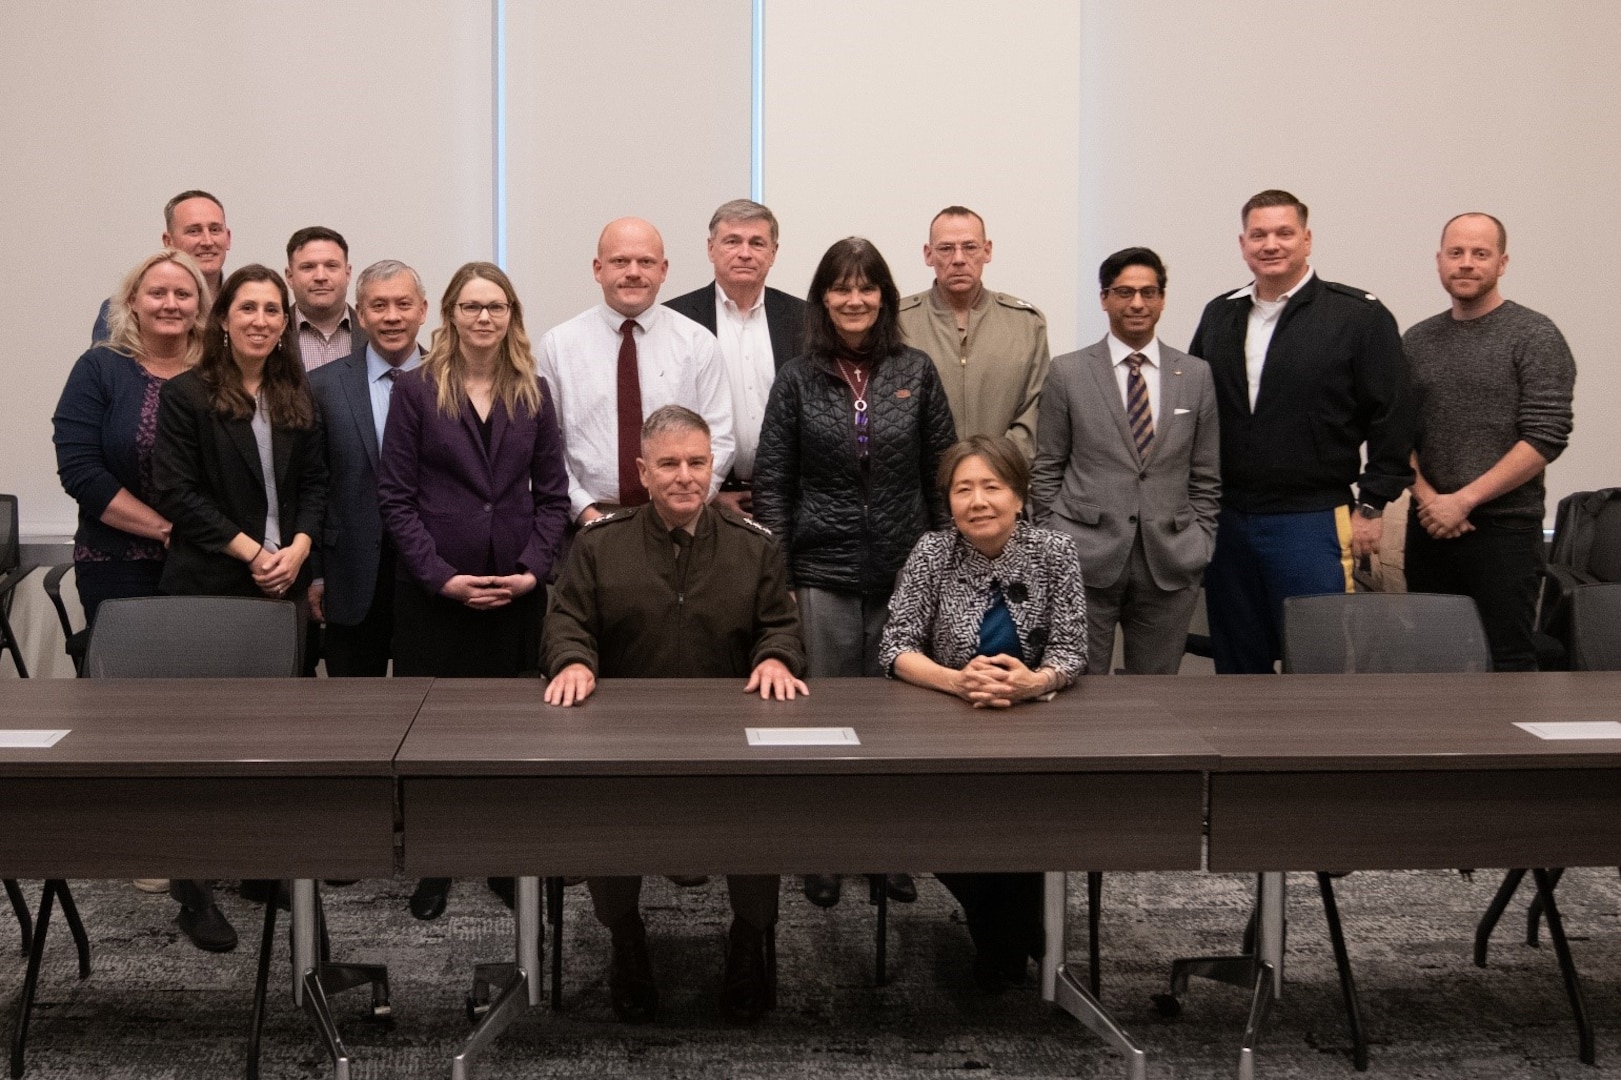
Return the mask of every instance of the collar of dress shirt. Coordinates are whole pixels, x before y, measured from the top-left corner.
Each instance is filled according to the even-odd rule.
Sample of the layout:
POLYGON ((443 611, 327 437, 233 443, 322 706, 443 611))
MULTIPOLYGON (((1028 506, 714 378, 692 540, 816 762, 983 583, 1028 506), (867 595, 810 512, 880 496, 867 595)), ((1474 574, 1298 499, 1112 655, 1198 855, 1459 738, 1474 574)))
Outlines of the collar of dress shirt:
MULTIPOLYGON (((1290 299, 1315 276, 1314 268, 1308 266, 1307 272, 1296 285, 1280 296, 1275 302, 1285 302, 1290 299)), ((1247 297, 1258 301, 1256 297, 1254 281, 1230 294, 1225 299, 1238 299, 1247 297)))
MULTIPOLYGON (((374 383, 380 380, 392 367, 377 351, 374 345, 368 342, 366 349, 366 363, 368 383, 374 383)), ((420 366, 422 359, 422 352, 419 345, 411 353, 398 367, 400 372, 410 371, 420 366)))
MULTIPOLYGON (((929 302, 934 311, 941 316, 952 315, 955 310, 944 296, 940 286, 937 281, 929 290, 929 302)), ((989 307, 993 300, 992 292, 981 282, 979 295, 969 310, 976 313, 982 312, 989 307)))
POLYGON ((1124 363, 1133 352, 1141 352, 1149 365, 1157 370, 1160 364, 1160 346, 1157 336, 1141 349, 1135 349, 1120 340, 1112 332, 1107 335, 1107 340, 1112 362, 1116 366, 1124 363))
POLYGON ((742 308, 726 294, 718 281, 715 284, 717 312, 730 313, 742 320, 763 309, 765 291, 763 285, 755 302, 747 309, 742 308))
POLYGON ((609 326, 613 334, 617 337, 621 332, 621 327, 627 318, 633 318, 644 336, 663 315, 662 305, 656 302, 637 316, 626 316, 610 307, 605 303, 597 305, 597 309, 605 323, 609 326))
MULTIPOLYGON (((328 336, 295 304, 295 331, 301 331, 307 327, 316 331, 324 336, 328 336)), ((339 329, 352 329, 351 313, 352 309, 346 306, 344 314, 336 325, 334 332, 339 329)))

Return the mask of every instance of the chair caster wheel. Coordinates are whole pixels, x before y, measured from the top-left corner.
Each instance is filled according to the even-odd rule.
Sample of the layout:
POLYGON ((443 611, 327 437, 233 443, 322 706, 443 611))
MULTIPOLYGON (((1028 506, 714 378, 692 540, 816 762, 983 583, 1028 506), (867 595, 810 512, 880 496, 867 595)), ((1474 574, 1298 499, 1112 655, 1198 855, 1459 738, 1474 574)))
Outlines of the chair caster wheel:
POLYGON ((1152 997, 1153 1004, 1161 1017, 1169 1019, 1178 1017, 1182 1012, 1182 1006, 1178 998, 1171 994, 1157 994, 1152 997))

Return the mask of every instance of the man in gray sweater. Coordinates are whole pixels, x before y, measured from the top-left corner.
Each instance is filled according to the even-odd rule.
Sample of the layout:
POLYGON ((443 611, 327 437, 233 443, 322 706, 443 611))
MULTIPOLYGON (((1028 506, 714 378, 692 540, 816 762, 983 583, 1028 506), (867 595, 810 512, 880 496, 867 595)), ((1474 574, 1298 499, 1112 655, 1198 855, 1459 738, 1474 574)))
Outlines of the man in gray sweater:
POLYGON ((1417 412, 1413 512, 1407 529, 1406 574, 1410 591, 1469 594, 1479 606, 1496 670, 1534 670, 1533 623, 1538 574, 1543 562, 1544 470, 1565 448, 1571 431, 1575 363, 1564 337, 1548 318, 1502 297, 1497 283, 1507 267, 1506 230, 1494 216, 1467 212, 1451 219, 1444 228, 1437 263, 1442 286, 1452 298, 1451 309, 1412 326, 1403 337, 1417 412))

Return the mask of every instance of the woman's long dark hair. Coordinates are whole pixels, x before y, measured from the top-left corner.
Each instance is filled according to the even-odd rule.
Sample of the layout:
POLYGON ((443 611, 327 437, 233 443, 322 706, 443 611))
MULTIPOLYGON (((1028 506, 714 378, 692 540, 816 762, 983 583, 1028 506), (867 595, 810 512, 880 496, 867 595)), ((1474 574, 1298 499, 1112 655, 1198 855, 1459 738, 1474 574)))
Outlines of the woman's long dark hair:
POLYGON ((260 388, 272 426, 305 430, 314 424, 314 405, 300 356, 288 289, 280 274, 262 265, 252 264, 237 270, 228 277, 210 308, 204 336, 203 354, 196 368, 209 391, 211 402, 219 414, 237 419, 252 419, 256 404, 244 389, 241 373, 233 357, 226 331, 227 316, 242 286, 254 282, 268 282, 276 285, 287 320, 281 339, 265 362, 260 388))
POLYGON ((805 351, 829 363, 840 352, 848 352, 825 306, 825 296, 833 286, 844 280, 878 286, 881 295, 880 310, 864 341, 863 354, 875 360, 898 354, 906 346, 898 323, 899 293, 887 263, 872 243, 862 237, 848 237, 834 243, 823 256, 812 278, 807 297, 811 309, 806 320, 805 351))

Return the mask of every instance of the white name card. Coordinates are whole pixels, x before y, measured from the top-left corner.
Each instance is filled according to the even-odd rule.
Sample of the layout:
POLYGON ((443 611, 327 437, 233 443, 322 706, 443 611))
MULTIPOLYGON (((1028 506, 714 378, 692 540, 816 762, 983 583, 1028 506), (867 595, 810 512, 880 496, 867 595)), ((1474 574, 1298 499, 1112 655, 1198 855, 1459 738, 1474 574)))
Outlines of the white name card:
POLYGON ((746 728, 747 742, 752 746, 814 746, 837 745, 861 745, 854 728, 746 728))
POLYGON ((1579 722, 1517 722, 1516 726, 1541 739, 1548 740, 1612 740, 1621 739, 1621 721, 1583 721, 1579 722))
POLYGON ((52 747, 59 741, 70 733, 70 729, 55 730, 35 729, 0 730, 0 749, 42 749, 52 747))

